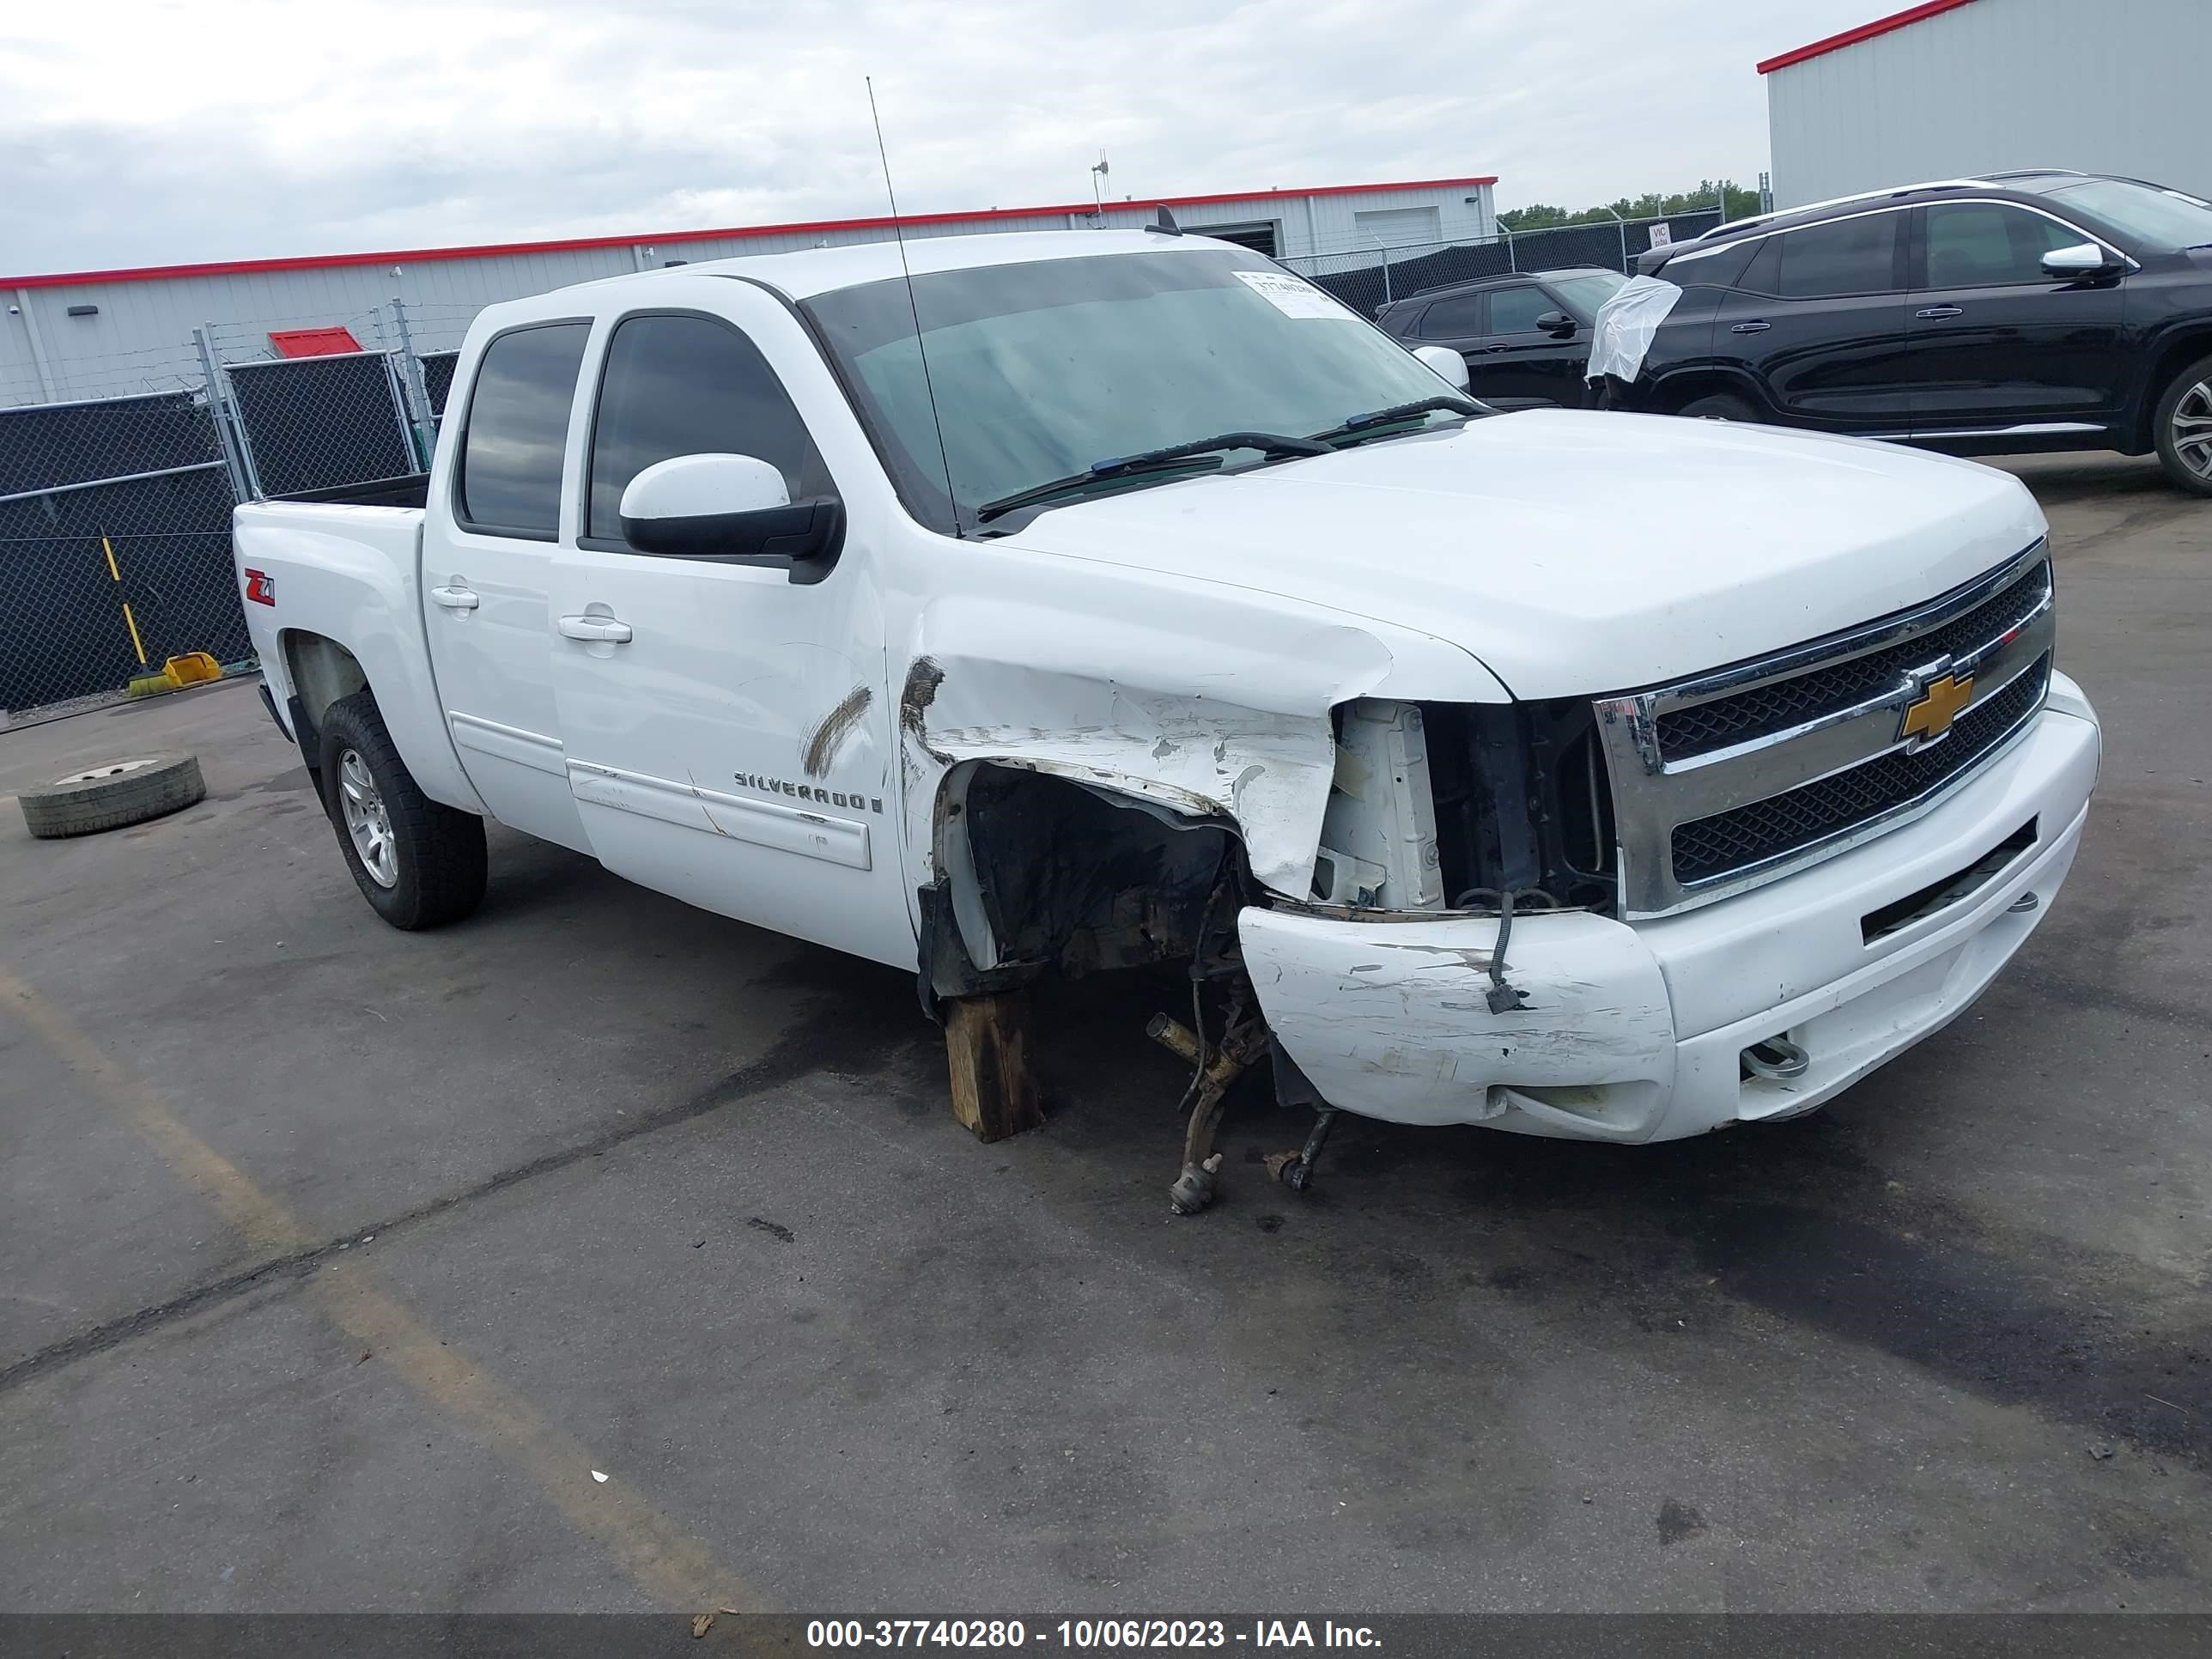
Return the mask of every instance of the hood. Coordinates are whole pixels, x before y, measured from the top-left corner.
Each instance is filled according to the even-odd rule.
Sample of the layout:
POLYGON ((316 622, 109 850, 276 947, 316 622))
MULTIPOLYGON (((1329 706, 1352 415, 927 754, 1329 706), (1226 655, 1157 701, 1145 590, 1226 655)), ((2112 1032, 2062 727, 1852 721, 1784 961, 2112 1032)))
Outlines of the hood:
POLYGON ((1988 570, 2044 533, 2043 514, 2019 481, 1995 469, 1876 442, 1712 422, 1613 412, 1532 410, 1227 477, 1200 478, 1047 510, 1011 538, 1039 551, 1253 588, 1439 637, 1465 648, 1522 698, 1596 695, 1670 680, 1793 645, 1917 604, 1988 570))

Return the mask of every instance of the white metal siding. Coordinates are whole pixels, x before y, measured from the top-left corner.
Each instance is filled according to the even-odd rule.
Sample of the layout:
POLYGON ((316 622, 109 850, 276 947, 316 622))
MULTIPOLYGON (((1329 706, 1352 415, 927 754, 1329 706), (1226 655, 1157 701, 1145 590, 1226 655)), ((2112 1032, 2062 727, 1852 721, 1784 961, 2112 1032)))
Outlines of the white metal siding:
POLYGON ((1417 206, 1364 210, 1354 214, 1354 234, 1360 246, 1402 246, 1437 242, 1443 240, 1438 212, 1434 207, 1417 206))
POLYGON ((2212 191, 2212 121, 2207 121, 2206 66, 2212 62, 2212 0, 1973 0, 1971 3, 1767 75, 1775 200, 1782 207, 1889 185, 2044 165, 2145 178, 2202 194, 2212 191))
MULTIPOLYGON (((458 347, 473 315, 485 304, 664 264, 889 239, 888 228, 849 228, 587 248, 405 261, 397 276, 390 264, 353 264, 6 290, 7 304, 18 308, 0 329, 0 404, 99 397, 201 384, 192 330, 208 324, 226 362, 270 356, 269 331, 343 325, 368 348, 395 346, 388 302, 396 293, 405 300, 415 347, 427 352, 458 347), (69 307, 97 305, 94 317, 69 318, 69 307)), ((1385 240, 1470 240, 1495 232, 1490 186, 1468 185, 1431 190, 1381 189, 1320 196, 1290 191, 1180 209, 1189 223, 1274 221, 1281 227, 1278 254, 1286 258, 1372 246, 1357 225, 1368 214, 1409 210, 1422 216, 1422 234, 1385 240)), ((1109 203, 1102 221, 1089 213, 1047 213, 909 226, 910 238, 1001 232, 1137 227, 1153 221, 1152 205, 1109 203)))

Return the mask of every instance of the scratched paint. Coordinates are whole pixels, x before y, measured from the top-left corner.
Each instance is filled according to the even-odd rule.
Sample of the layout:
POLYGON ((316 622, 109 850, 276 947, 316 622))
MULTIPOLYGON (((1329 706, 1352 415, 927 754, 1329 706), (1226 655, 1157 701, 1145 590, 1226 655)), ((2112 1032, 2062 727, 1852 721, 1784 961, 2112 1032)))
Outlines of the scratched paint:
POLYGON ((866 684, 856 685, 819 723, 803 748, 801 767, 807 775, 817 778, 826 777, 839 751, 851 734, 859 729, 872 702, 873 691, 866 684))

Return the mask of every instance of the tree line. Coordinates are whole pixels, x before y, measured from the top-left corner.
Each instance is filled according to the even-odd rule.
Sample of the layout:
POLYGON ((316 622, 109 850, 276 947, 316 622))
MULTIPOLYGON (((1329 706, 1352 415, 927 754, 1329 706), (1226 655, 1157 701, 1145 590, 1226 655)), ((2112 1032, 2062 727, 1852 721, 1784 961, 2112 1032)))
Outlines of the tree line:
POLYGON ((1571 211, 1557 206, 1538 204, 1498 213, 1499 226, 1515 231, 1551 228, 1621 220, 1650 219, 1712 210, 1724 202, 1726 219, 1747 217, 1762 211, 1759 191, 1729 182, 1705 179, 1692 191, 1666 194, 1650 191, 1636 198, 1624 197, 1605 205, 1571 211))

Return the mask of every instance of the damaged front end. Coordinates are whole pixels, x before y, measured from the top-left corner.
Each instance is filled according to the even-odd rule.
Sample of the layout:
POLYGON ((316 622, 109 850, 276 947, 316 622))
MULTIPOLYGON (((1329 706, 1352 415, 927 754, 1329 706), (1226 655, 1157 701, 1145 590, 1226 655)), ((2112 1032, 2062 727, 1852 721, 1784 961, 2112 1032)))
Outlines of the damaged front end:
POLYGON ((1375 696, 1391 660, 1368 635, 1341 628, 1310 637, 1302 653, 1227 676, 1215 694, 1052 676, 999 659, 932 653, 915 659, 903 687, 901 746, 915 840, 932 854, 918 896, 924 1001, 1004 995, 1042 976, 1185 963, 1193 985, 1189 1024, 1162 1013, 1148 1033, 1193 1065, 1182 1160, 1170 1201, 1182 1213, 1209 1202, 1219 1160, 1211 1147, 1230 1089, 1246 1071, 1265 1067, 1281 1102, 1316 1114, 1305 1146, 1269 1162, 1279 1179, 1302 1188, 1341 1100, 1366 1114, 1417 1121, 1485 1121, 1511 1112, 1605 1119, 1604 1091, 1643 1079, 1627 1062, 1668 1020, 1663 985, 1626 985, 1606 951, 1617 938, 1610 795, 1590 704, 1442 702, 1375 696), (1343 984, 1305 943, 1316 928, 1340 940, 1346 921, 1376 923, 1379 961, 1343 984), (1426 991, 1453 981, 1443 1018, 1424 1024, 1400 989, 1412 974, 1426 991), (981 718, 1011 706, 1035 711, 1034 725, 981 718))

